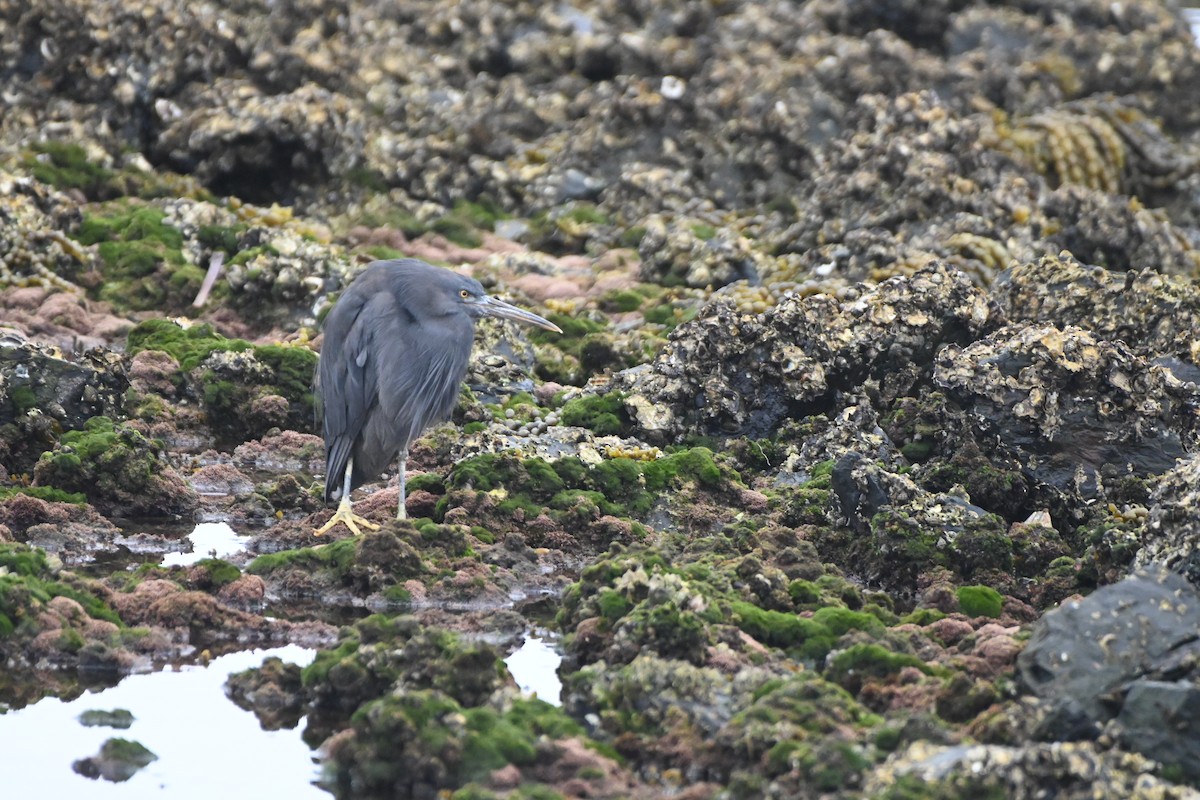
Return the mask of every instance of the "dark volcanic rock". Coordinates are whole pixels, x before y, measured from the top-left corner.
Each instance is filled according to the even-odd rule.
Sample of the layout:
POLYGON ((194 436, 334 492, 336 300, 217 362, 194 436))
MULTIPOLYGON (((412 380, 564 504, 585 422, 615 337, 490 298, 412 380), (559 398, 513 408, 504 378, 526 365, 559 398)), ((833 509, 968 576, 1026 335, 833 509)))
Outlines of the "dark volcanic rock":
POLYGON ((1046 712, 1034 733, 1044 740, 1093 739, 1105 728, 1129 748, 1177 766, 1193 778, 1200 775, 1200 718, 1194 712, 1200 699, 1196 681, 1200 676, 1200 646, 1195 633, 1200 627, 1200 591, 1174 572, 1141 572, 1049 613, 1035 625, 1032 638, 1018 660, 1018 674, 1025 688, 1042 698, 1046 712))

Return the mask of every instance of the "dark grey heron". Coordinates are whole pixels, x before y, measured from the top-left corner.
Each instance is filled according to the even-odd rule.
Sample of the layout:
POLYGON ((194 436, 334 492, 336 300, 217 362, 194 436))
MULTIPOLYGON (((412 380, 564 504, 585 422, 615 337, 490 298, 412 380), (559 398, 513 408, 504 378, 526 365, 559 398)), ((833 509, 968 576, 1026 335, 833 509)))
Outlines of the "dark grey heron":
POLYGON ((405 518, 405 473, 408 447, 427 427, 448 418, 455 405, 466 372, 473 341, 475 319, 493 317, 530 324, 561 333, 558 327, 544 318, 489 296, 476 280, 413 258, 373 262, 355 279, 339 299, 324 321, 324 338, 317 371, 316 392, 322 411, 326 458, 325 499, 341 497, 336 514, 316 532, 322 534, 341 521, 357 535, 360 526, 374 529, 378 526, 352 513, 350 491, 380 475, 393 457, 397 457, 400 494, 397 519, 405 518))

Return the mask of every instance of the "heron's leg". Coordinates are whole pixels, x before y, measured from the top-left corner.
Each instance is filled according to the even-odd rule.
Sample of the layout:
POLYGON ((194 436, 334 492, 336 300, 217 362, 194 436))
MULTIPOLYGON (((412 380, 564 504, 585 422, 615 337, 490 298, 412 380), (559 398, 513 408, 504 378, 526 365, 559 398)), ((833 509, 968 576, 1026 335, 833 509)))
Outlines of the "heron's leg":
POLYGON ((341 521, 355 535, 361 535, 360 526, 372 530, 377 530, 380 526, 352 512, 352 504, 350 499, 353 464, 353 457, 347 463, 344 475, 343 490, 338 507, 334 514, 327 522, 314 532, 315 535, 323 535, 341 521))
POLYGON ((398 453, 398 467, 399 497, 397 515, 397 520, 402 520, 407 518, 406 504, 406 472, 407 450, 402 448, 398 453))

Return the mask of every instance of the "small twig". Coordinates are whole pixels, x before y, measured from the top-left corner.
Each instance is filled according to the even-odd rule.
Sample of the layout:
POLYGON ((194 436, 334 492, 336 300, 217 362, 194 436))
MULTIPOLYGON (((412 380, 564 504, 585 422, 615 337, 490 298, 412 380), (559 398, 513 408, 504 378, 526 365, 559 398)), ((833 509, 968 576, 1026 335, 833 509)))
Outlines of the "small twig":
POLYGON ((224 252, 218 250, 212 254, 207 272, 201 287, 192 305, 198 308, 204 304, 221 271, 224 261, 225 256, 224 252))

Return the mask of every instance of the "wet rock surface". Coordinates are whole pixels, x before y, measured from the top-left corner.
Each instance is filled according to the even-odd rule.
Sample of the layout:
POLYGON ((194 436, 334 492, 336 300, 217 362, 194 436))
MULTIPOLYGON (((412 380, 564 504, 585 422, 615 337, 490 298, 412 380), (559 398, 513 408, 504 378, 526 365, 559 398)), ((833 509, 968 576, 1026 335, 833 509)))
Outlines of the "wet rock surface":
MULTIPOLYGON (((5 114, 0 123, 0 597, 0 703, 14 708, 177 660, 286 641, 321 649, 306 669, 274 660, 231 679, 227 694, 270 730, 303 724, 334 796, 482 798, 1189 797, 1199 788, 1194 663, 1200 355, 1195 336, 1200 258, 1200 51, 1173 10, 1155 2, 756 2, 560 5, 469 3, 149 3, 0 3, 5 114), (497 295, 549 317, 563 334, 483 324, 454 417, 411 446, 404 522, 393 468, 356 496, 355 510, 382 527, 365 536, 313 533, 331 514, 322 499, 324 452, 311 386, 325 312, 369 260, 412 255, 470 273, 497 295), (535 627, 558 637, 562 708, 520 693, 503 659, 535 627), (229 523, 239 535, 223 554, 191 535, 194 522, 229 523)), ((137 767, 102 752, 77 769, 115 781, 137 767)))
POLYGON ((1200 592, 1187 580, 1174 572, 1149 573, 1141 572, 1050 612, 1034 626, 1029 643, 1019 657, 1017 676, 1044 703, 1043 715, 1033 731, 1039 739, 1067 741, 1094 739, 1105 729, 1122 744, 1149 757, 1173 764, 1189 776, 1200 774, 1200 749, 1190 728, 1197 719, 1191 712, 1199 701, 1195 673, 1200 647, 1192 633, 1200 615, 1200 592))

